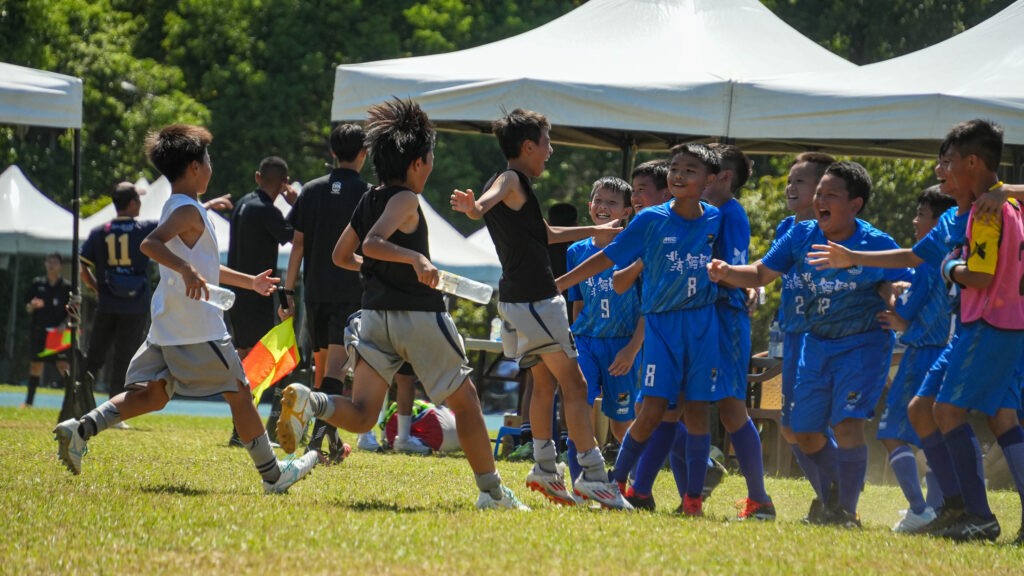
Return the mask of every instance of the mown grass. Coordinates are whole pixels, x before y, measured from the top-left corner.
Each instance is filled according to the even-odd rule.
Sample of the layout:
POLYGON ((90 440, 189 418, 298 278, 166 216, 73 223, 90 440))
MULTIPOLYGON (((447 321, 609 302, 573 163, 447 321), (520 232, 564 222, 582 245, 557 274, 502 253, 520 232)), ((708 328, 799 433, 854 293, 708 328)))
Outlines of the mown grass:
POLYGON ((662 573, 725 574, 1020 574, 1024 565, 1024 549, 1007 544, 1019 527, 1020 505, 1016 493, 994 492, 992 505, 1003 522, 1004 535, 997 544, 957 545, 937 539, 895 536, 889 530, 903 501, 897 488, 869 486, 861 499, 863 531, 801 526, 811 492, 803 481, 772 478, 767 482, 781 516, 774 524, 727 522, 734 515, 733 502, 744 494, 743 479, 730 475, 706 505, 707 518, 694 520, 671 515, 677 501, 670 474, 662 474, 654 491, 660 510, 652 515, 555 508, 522 487, 528 464, 499 462, 499 471, 533 512, 478 512, 472 507, 477 493, 464 458, 356 453, 340 466, 320 468, 284 496, 265 496, 246 452, 226 447, 231 422, 225 418, 150 415, 131 422, 133 430, 110 430, 91 441, 82 476, 72 476, 58 463, 50 431, 57 417, 55 410, 0 408, 0 511, 4 537, 0 543, 0 574, 88 573, 168 574, 327 574, 658 574, 662 573))

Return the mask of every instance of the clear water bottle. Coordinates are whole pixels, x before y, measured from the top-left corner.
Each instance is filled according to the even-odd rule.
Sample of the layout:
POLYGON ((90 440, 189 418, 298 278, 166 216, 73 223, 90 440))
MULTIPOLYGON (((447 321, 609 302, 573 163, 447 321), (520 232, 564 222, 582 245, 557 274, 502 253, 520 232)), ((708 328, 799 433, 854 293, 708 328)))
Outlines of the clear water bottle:
POLYGON ((769 331, 769 338, 768 355, 773 358, 783 358, 783 335, 778 321, 774 320, 770 326, 769 331))
POLYGON ((490 335, 489 339, 492 341, 501 341, 502 320, 498 317, 494 317, 491 322, 490 327, 490 335))
POLYGON ((439 270, 439 279, 436 289, 446 293, 470 300, 477 303, 486 304, 490 301, 494 289, 490 286, 443 270, 439 270))
POLYGON ((230 309, 233 305, 236 297, 234 292, 222 287, 208 283, 206 286, 209 292, 209 298, 205 302, 215 307, 225 311, 230 309))

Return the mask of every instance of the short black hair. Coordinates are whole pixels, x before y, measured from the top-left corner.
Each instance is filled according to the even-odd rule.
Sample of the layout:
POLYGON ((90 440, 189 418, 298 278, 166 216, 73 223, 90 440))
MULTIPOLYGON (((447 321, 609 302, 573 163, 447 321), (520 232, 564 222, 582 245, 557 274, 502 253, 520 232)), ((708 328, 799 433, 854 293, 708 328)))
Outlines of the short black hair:
POLYGON ((598 190, 605 188, 619 194, 625 206, 630 206, 631 202, 632 188, 630 184, 620 178, 612 176, 605 176, 597 180, 593 183, 590 198, 591 202, 598 190))
POLYGON ((815 176, 818 181, 824 176, 825 172, 829 166, 836 162, 835 158, 829 154, 817 152, 804 152, 797 155, 790 167, 800 163, 809 163, 815 170, 815 176))
POLYGON ((940 185, 934 185, 923 190, 916 200, 918 204, 927 205, 931 211, 933 216, 936 218, 951 208, 957 205, 956 201, 953 197, 942 192, 940 185))
POLYGON ((866 169, 861 164, 850 161, 840 161, 832 164, 826 169, 825 174, 834 176, 843 180, 846 186, 849 200, 859 198, 863 199, 862 205, 858 212, 859 213, 865 209, 869 201, 872 187, 872 180, 866 169))
POLYGON ((116 211, 121 212, 127 209, 132 200, 139 200, 140 195, 136 187, 133 183, 125 181, 117 184, 114 190, 111 194, 112 202, 116 211))
POLYGON ((285 160, 276 156, 270 156, 263 159, 260 164, 258 170, 261 175, 284 180, 288 177, 289 169, 285 160))
POLYGON ((668 161, 664 159, 658 159, 645 162, 635 167, 631 174, 631 180, 644 176, 649 177, 653 180, 655 187, 660 190, 668 187, 667 181, 668 171, 668 161))
POLYGON ((721 169, 721 157, 719 153, 708 146, 700 143, 686 143, 673 146, 670 150, 670 158, 683 154, 691 156, 695 158, 705 166, 711 174, 718 174, 721 169))
POLYGON ((57 260, 59 263, 63 264, 63 259, 62 255, 58 252, 54 251, 46 254, 43 260, 48 260, 52 258, 57 260))
POLYGON ((944 154, 951 148, 955 148, 961 156, 976 155, 981 159, 989 170, 995 172, 998 168, 1002 156, 1003 140, 1004 131, 1002 127, 994 122, 987 120, 975 119, 956 124, 947 135, 940 147, 940 154, 944 154))
POLYGON ((353 162, 359 154, 365 147, 365 133, 362 127, 357 124, 338 124, 332 130, 330 136, 330 147, 333 154, 338 161, 345 162, 353 162))
POLYGON ((545 116, 537 112, 517 108, 512 111, 504 114, 501 118, 492 123, 492 131, 498 139, 499 145, 505 157, 510 160, 519 157, 523 143, 527 140, 539 143, 544 130, 550 130, 550 123, 545 116))
POLYGON ((373 163, 375 173, 382 184, 405 180, 409 168, 417 158, 425 160, 433 149, 435 142, 435 130, 427 115, 416 102, 410 99, 403 100, 396 97, 391 100, 373 106, 369 109, 366 134, 366 144, 373 163))
POLYGON ((203 162, 209 146, 213 138, 210 132, 205 128, 198 126, 182 124, 174 124, 165 127, 158 131, 149 133, 145 142, 146 155, 155 168, 172 183, 182 176, 192 161, 203 162))
POLYGON ((548 221, 550 225, 557 226, 574 226, 578 225, 578 210, 574 205, 563 202, 559 202, 551 205, 548 209, 548 221))
POLYGON ((719 153, 721 160, 721 170, 729 170, 733 172, 734 176, 731 182, 731 188, 730 192, 734 193, 745 185, 751 175, 752 167, 752 162, 743 152, 739 147, 731 144, 713 143, 708 146, 719 153))

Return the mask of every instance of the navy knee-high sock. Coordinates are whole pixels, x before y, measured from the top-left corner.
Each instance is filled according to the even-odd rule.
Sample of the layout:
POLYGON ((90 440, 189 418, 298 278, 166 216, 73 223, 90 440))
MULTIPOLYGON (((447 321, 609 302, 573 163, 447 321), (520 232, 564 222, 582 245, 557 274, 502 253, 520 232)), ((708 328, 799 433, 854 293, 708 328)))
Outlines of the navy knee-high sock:
MULTIPOLYGON (((825 446, 818 452, 807 454, 810 459, 815 463, 819 471, 821 486, 828 486, 834 483, 838 484, 839 471, 838 460, 838 448, 834 442, 826 441, 825 446)), ((822 502, 827 502, 827 493, 818 496, 822 502)))
POLYGON ((638 460, 634 476, 633 486, 634 492, 640 495, 650 495, 657 475, 669 454, 676 436, 676 422, 661 422, 652 434, 643 453, 638 460))
POLYGON ((944 500, 961 496, 961 488, 946 441, 941 432, 937 431, 932 434, 921 439, 922 447, 927 462, 942 493, 944 500))
POLYGON ((583 471, 582 467, 578 461, 578 452, 575 444, 572 439, 567 439, 567 447, 568 465, 570 473, 570 480, 574 483, 577 478, 579 478, 583 471))
POLYGON ((740 467, 741 472, 745 477, 749 498, 757 502, 766 502, 770 501, 764 487, 764 473, 762 449, 760 438, 752 421, 748 419, 744 425, 730 435, 740 467))
POLYGON ((847 512, 856 513, 860 494, 864 484, 867 466, 868 451, 867 445, 850 448, 838 448, 838 464, 839 472, 838 489, 839 503, 847 512))
POLYGON ((959 481, 965 508, 970 513, 984 519, 992 518, 992 513, 988 503, 983 477, 979 475, 976 462, 978 457, 973 429, 968 424, 964 424, 943 435, 946 442, 955 472, 959 481))
POLYGON ((627 431, 619 450, 612 473, 611 481, 622 483, 626 482, 630 471, 634 466, 647 445, 647 441, 637 443, 627 431))
POLYGON ((701 497, 705 483, 707 468, 707 463, 710 453, 710 434, 697 435, 690 432, 687 436, 686 448, 687 452, 688 482, 687 495, 692 498, 701 497))
POLYGON ((676 434, 672 446, 670 456, 670 462, 678 493, 681 499, 687 494, 688 481, 687 446, 687 430, 684 424, 680 422, 676 424, 676 434))
POLYGON ((1002 450, 1022 502, 1022 517, 1024 517, 1024 428, 1017 426, 999 436, 997 440, 1002 450))

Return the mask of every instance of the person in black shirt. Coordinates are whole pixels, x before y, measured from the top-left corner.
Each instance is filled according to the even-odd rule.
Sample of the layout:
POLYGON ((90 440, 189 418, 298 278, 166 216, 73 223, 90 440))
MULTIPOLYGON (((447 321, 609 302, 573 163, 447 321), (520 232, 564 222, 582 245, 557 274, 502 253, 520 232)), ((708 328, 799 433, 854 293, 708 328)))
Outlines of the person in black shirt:
POLYGON ((427 228, 418 200, 433 166, 434 129, 426 115, 414 101, 396 99, 370 108, 366 140, 377 176, 384 185, 365 193, 333 252, 336 264, 361 271, 365 282, 361 315, 351 318, 345 334, 347 348, 356 361, 351 399, 312 391, 300 384, 290 384, 283 395, 281 417, 278 423, 278 438, 284 451, 293 453, 309 419, 316 417, 356 433, 372 430, 391 380, 404 363, 409 362, 434 403, 446 402, 455 415, 460 444, 474 473, 480 493, 476 504, 478 508, 525 508, 503 484, 495 468, 490 442, 461 338, 446 308, 442 294, 434 289, 438 281, 438 269, 430 262, 427 228), (363 255, 355 253, 361 244, 363 255))
POLYGON ((156 221, 136 221, 141 205, 139 192, 131 182, 122 182, 117 185, 111 196, 117 215, 115 219, 93 229, 81 247, 79 256, 83 265, 80 274, 81 280, 97 294, 98 304, 92 327, 84 370, 95 378, 105 361, 109 348, 114 347, 108 392, 110 399, 124 391, 124 383, 128 364, 145 337, 151 293, 148 271, 150 259, 142 253, 140 247, 143 240, 157 225, 156 221))
POLYGON ((46 357, 39 357, 46 349, 46 341, 49 330, 64 330, 67 319, 67 312, 66 308, 70 298, 71 286, 62 276, 62 256, 55 252, 46 256, 45 261, 46 276, 34 278, 24 298, 26 311, 31 314, 30 333, 30 372, 27 395, 23 407, 31 407, 43 372, 45 358, 56 358, 58 370, 65 375, 69 370, 66 353, 60 353, 46 357))

